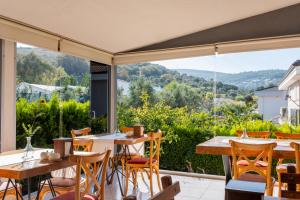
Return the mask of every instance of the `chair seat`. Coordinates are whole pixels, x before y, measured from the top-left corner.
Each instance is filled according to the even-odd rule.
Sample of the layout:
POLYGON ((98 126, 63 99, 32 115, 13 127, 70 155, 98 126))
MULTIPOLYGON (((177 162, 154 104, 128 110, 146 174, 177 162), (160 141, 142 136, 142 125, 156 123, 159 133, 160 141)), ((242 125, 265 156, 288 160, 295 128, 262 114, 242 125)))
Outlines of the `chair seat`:
MULTIPOLYGON (((52 185, 55 187, 74 187, 76 184, 76 180, 72 178, 71 178, 55 177, 53 178, 51 178, 52 185)), ((83 178, 81 178, 81 183, 86 180, 83 178)), ((46 181, 45 185, 48 185, 48 181, 46 181)))
MULTIPOLYGON (((75 198, 75 192, 69 192, 67 193, 66 193, 52 199, 53 200, 74 200, 75 198)), ((85 194, 81 199, 82 200, 97 200, 99 199, 98 196, 93 195, 89 194, 85 194)))
POLYGON ((286 172, 287 170, 287 166, 293 165, 292 166, 296 167, 296 164, 292 163, 284 163, 286 164, 281 164, 277 166, 276 165, 276 170, 282 172, 286 172))
MULTIPOLYGON (((140 158, 134 158, 129 160, 128 163, 129 164, 145 164, 151 159, 142 157, 140 158)), ((156 161, 156 159, 154 159, 153 158, 152 163, 155 163, 156 161)))
MULTIPOLYGON (((267 167, 268 165, 268 163, 263 161, 257 161, 255 164, 256 167, 267 167)), ((239 160, 238 162, 237 160, 237 165, 244 166, 248 166, 249 164, 250 163, 246 160, 239 160)))
MULTIPOLYGON (((140 154, 136 153, 131 153, 130 151, 130 155, 126 154, 127 157, 133 157, 142 156, 140 154)), ((120 154, 113 156, 116 157, 125 157, 125 153, 118 153, 120 154)))

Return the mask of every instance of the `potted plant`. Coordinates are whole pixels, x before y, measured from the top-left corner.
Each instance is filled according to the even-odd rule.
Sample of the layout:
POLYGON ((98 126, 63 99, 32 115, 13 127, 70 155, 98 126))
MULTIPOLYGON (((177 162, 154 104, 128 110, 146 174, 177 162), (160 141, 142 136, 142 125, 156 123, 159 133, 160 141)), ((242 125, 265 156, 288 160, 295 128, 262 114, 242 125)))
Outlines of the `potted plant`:
POLYGON ((22 126, 24 130, 24 135, 25 135, 27 140, 27 144, 25 148, 25 152, 27 150, 33 150, 31 143, 31 139, 33 135, 35 135, 36 132, 42 128, 40 126, 34 127, 34 125, 30 124, 24 125, 26 124, 22 123, 22 126))
POLYGON ((144 127, 141 123, 139 118, 135 117, 133 121, 134 123, 133 127, 134 129, 134 136, 136 137, 140 137, 144 135, 144 127))
POLYGON ((30 124, 24 125, 26 124, 22 123, 22 126, 24 130, 24 134, 26 137, 27 142, 26 146, 24 150, 24 154, 23 159, 25 160, 33 158, 33 156, 31 152, 33 152, 33 148, 31 144, 31 138, 37 131, 41 129, 41 127, 40 126, 34 127, 34 125, 30 124))

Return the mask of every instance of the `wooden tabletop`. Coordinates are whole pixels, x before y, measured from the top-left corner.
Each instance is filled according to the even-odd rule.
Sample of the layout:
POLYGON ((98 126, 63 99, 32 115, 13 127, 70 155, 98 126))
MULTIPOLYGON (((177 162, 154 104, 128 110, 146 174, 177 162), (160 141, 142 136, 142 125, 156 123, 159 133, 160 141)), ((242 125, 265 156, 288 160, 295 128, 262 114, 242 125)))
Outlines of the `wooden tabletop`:
POLYGON ((149 140, 149 137, 146 135, 145 135, 141 137, 127 137, 126 135, 122 138, 117 138, 114 140, 114 144, 125 145, 131 145, 147 141, 149 140))
POLYGON ((295 158, 295 154, 293 149, 289 146, 289 143, 293 141, 298 141, 296 140, 287 140, 265 139, 245 139, 243 140, 236 137, 217 136, 203 143, 197 145, 196 148, 196 153, 199 154, 223 155, 231 155, 231 151, 229 141, 231 139, 235 140, 239 140, 241 142, 259 143, 272 142, 276 142, 277 144, 277 148, 276 146, 273 153, 273 157, 276 158, 294 159, 295 158))
MULTIPOLYGON (((0 154, 0 159, 7 159, 9 164, 15 161, 15 163, 6 165, 4 162, 0 163, 0 177, 7 178, 15 179, 19 180, 41 175, 49 173, 53 171, 61 169, 72 166, 76 163, 71 162, 69 158, 65 158, 58 161, 42 161, 36 156, 32 159, 28 161, 21 161, 21 157, 23 156, 23 150, 18 150, 14 151, 11 151, 0 154)), ((74 152, 74 157, 83 156, 90 156, 94 154, 99 154, 94 152, 74 152)), ((36 153, 39 157, 40 152, 48 150, 50 149, 35 149, 36 153)))
POLYGON ((97 134, 95 135, 89 135, 76 137, 75 139, 86 139, 99 140, 108 141, 112 141, 115 143, 113 144, 124 145, 131 145, 147 141, 150 138, 145 134, 144 136, 140 137, 127 137, 126 134, 97 134))

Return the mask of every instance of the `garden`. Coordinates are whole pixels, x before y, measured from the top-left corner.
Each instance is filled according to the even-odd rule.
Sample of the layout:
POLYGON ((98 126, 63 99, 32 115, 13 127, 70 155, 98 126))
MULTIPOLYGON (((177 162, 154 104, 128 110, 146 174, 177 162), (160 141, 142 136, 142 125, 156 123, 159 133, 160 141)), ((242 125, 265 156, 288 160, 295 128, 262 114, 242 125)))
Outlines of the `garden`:
MULTIPOLYGON (((117 111, 119 127, 126 126, 130 126, 138 122, 144 125, 146 131, 161 129, 164 135, 164 139, 162 146, 160 164, 163 169, 222 175, 223 171, 221 156, 201 155, 195 154, 195 146, 200 143, 209 139, 217 135, 234 135, 236 131, 245 128, 249 131, 280 131, 288 133, 300 132, 300 128, 286 124, 278 125, 268 121, 262 121, 259 116, 253 112, 253 105, 239 104, 225 104, 218 107, 214 107, 211 111, 201 111, 191 110, 186 107, 172 107, 162 101, 150 103, 149 96, 146 92, 140 96, 141 104, 135 107, 129 107, 125 104, 119 101, 117 111)), ((60 101, 55 95, 47 103, 43 98, 38 101, 30 102, 25 99, 19 99, 16 104, 17 118, 17 148, 24 148, 26 142, 25 137, 23 124, 41 127, 32 138, 33 147, 48 147, 52 143, 52 139, 60 136, 60 135, 69 137, 71 129, 78 129, 89 126, 92 127, 93 133, 102 133, 107 131, 107 126, 106 117, 94 118, 90 118, 90 102, 81 103, 74 100, 60 101)))

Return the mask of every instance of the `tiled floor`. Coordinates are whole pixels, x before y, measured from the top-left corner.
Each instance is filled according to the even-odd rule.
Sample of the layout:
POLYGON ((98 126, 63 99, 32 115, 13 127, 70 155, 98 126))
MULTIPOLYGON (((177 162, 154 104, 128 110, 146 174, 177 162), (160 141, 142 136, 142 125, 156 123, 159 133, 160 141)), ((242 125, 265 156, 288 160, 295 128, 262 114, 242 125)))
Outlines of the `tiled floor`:
MULTIPOLYGON (((174 182, 179 180, 180 184, 181 192, 176 196, 175 200, 224 200, 224 195, 225 181, 221 180, 202 178, 185 176, 179 175, 171 175, 174 182)), ((147 175, 145 174, 145 181, 144 183, 140 175, 138 177, 138 188, 135 192, 131 183, 129 186, 129 190, 128 195, 132 194, 136 194, 138 200, 145 200, 150 197, 149 186, 149 182, 147 179, 147 175)), ((122 200, 122 196, 121 196, 118 182, 115 176, 114 182, 110 185, 106 185, 105 190, 105 200, 122 200)), ((154 192, 156 193, 159 191, 157 185, 156 177, 154 174, 154 192)), ((274 196, 278 195, 277 194, 278 189, 276 186, 274 189, 274 196)), ((123 178, 123 185, 125 181, 123 178)), ((165 173, 160 176, 166 175, 165 173)), ((50 198, 44 198, 47 199, 52 199, 50 198)))
MULTIPOLYGON (((172 175, 173 182, 178 181, 180 182, 181 192, 176 196, 176 200, 216 200, 220 199, 220 200, 224 199, 224 190, 225 182, 222 180, 218 180, 198 178, 193 177, 179 176, 172 175)), ((130 184, 130 188, 128 194, 137 194, 138 199, 142 200, 147 199, 150 197, 149 191, 148 180, 145 180, 146 184, 142 180, 140 175, 138 181, 139 185, 137 191, 133 191, 132 184, 130 184)), ((106 187, 106 194, 105 199, 110 200, 120 200, 122 199, 118 185, 116 179, 113 184, 106 187)), ((154 189, 155 193, 159 191, 157 186, 156 177, 154 177, 154 189)))
MULTIPOLYGON (((171 175, 174 182, 179 180, 180 184, 181 192, 176 196, 175 200, 224 200, 225 186, 225 180, 220 180, 203 178, 184 176, 180 175, 171 175)), ((144 200, 149 198, 150 196, 148 184, 148 179, 145 184, 142 180, 140 175, 138 181, 139 185, 137 191, 133 191, 132 184, 130 184, 130 188, 128 194, 136 194, 138 200, 144 200)), ((117 182, 118 181, 114 181, 113 185, 106 186, 106 193, 105 199, 110 200, 121 200, 122 198, 120 192, 117 182)), ((154 189, 155 193, 159 191, 157 186, 156 177, 154 174, 154 189)), ((278 190, 277 183, 274 188, 273 196, 277 196, 278 190)), ((160 176, 166 175, 165 173, 160 176)), ((143 176, 146 178, 146 175, 143 176)))

